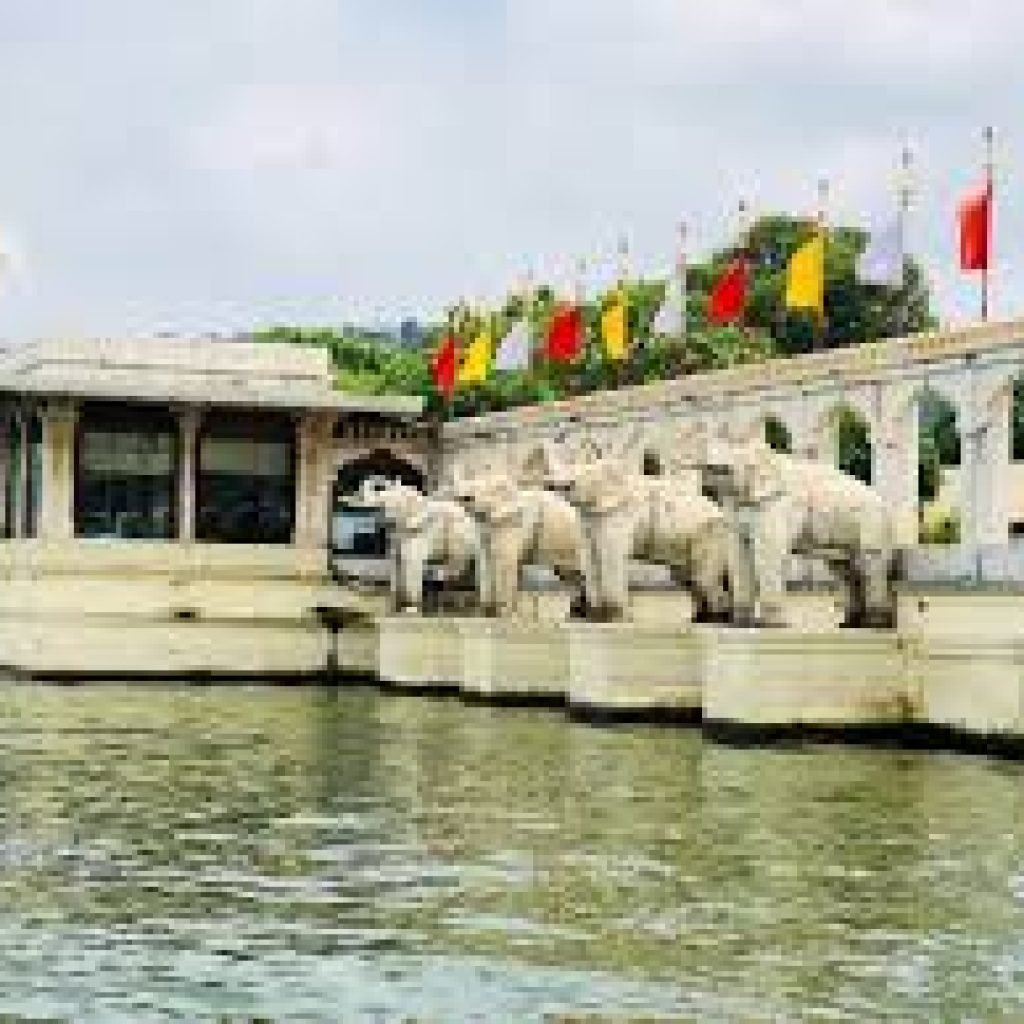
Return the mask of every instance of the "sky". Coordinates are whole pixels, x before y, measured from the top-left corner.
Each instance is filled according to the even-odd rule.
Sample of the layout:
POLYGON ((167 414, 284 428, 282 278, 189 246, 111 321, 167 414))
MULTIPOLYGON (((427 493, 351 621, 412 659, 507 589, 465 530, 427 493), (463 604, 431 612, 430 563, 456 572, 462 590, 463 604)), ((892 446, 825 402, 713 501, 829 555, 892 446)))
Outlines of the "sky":
POLYGON ((272 323, 315 325, 434 317, 450 300, 497 301, 527 273, 568 287, 579 259, 588 258, 593 286, 614 275, 617 240, 626 236, 636 272, 663 274, 673 262, 678 222, 685 219, 695 256, 727 241, 735 231, 740 197, 758 211, 814 212, 818 179, 830 179, 830 219, 858 224, 892 215, 900 143, 908 137, 915 154, 914 252, 926 265, 944 324, 969 322, 978 312, 977 281, 957 273, 953 214, 959 197, 981 179, 983 125, 997 132, 996 266, 993 275, 994 316, 1024 315, 1024 133, 1019 114, 1024 92, 1024 6, 999 0, 584 0, 180 0, 160 4, 126 0, 3 0, 0 17, 0 241, 12 254, 0 294, 0 337, 15 340, 58 334, 105 335, 242 331, 272 323))

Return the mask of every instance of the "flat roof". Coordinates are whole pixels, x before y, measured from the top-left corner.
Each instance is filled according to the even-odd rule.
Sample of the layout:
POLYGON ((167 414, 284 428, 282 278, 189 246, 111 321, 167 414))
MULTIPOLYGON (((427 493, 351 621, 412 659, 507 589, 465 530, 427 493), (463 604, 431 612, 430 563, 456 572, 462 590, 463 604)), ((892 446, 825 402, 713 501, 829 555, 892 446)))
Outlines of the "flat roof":
POLYGON ((423 411, 423 399, 417 396, 381 396, 356 394, 337 390, 330 353, 323 348, 286 343, 204 337, 159 337, 136 339, 51 339, 7 347, 0 352, 0 393, 99 400, 320 411, 365 412, 414 418, 423 411))

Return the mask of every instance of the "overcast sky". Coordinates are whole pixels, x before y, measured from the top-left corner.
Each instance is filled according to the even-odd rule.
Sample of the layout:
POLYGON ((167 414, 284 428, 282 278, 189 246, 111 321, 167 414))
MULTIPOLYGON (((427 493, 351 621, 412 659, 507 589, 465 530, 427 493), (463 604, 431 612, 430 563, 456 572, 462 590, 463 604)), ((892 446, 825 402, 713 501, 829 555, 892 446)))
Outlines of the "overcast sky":
POLYGON ((276 322, 326 323, 433 314, 451 297, 498 297, 529 267, 539 276, 565 282, 581 255, 609 270, 619 234, 629 236, 637 269, 658 272, 670 263, 678 219, 690 222, 693 248, 706 250, 729 236, 741 194, 759 210, 813 210, 817 178, 831 178, 834 218, 858 221, 890 210, 901 135, 910 135, 918 160, 915 243, 936 285, 942 319, 961 322, 977 309, 976 282, 956 274, 953 223, 956 198, 980 177, 981 127, 990 121, 998 130, 996 315, 1024 312, 1023 6, 997 0, 429 0, 3 0, 0 11, 0 229, 17 255, 18 271, 0 296, 0 335, 229 330, 276 322))

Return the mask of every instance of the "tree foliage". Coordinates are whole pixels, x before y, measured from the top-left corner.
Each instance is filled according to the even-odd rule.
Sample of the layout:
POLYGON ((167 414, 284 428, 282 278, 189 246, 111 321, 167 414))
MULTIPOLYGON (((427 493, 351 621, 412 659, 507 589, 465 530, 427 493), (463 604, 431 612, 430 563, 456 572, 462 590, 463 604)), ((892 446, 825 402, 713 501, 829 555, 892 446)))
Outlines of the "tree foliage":
MULTIPOLYGON (((454 311, 428 330, 422 350, 382 343, 379 338, 321 328, 278 327, 262 332, 263 338, 327 347, 336 366, 338 387, 357 393, 422 395, 433 411, 460 417, 627 385, 655 381, 819 348, 831 348, 925 329, 934 325, 922 270, 909 259, 905 287, 897 290, 858 283, 854 270, 856 258, 866 240, 863 231, 840 227, 829 229, 826 250, 826 321, 820 325, 812 315, 786 313, 783 302, 786 264, 794 251, 815 229, 811 222, 777 214, 759 219, 741 240, 712 254, 707 261, 689 265, 687 281, 687 331, 685 337, 652 337, 651 325, 667 288, 664 280, 641 279, 625 283, 633 343, 627 360, 612 363, 604 358, 598 336, 600 313, 609 296, 584 304, 587 343, 581 359, 570 365, 549 364, 538 357, 529 371, 494 374, 482 384, 459 390, 450 408, 443 410, 430 378, 429 359, 454 311), (745 326, 713 326, 707 320, 708 296, 720 272, 741 251, 745 253, 751 270, 745 326)), ((522 314, 522 298, 511 296, 502 308, 486 313, 460 314, 460 337, 469 339, 482 327, 485 314, 497 338, 522 314)), ((558 302, 551 287, 541 286, 528 310, 535 339, 543 336, 558 302)))

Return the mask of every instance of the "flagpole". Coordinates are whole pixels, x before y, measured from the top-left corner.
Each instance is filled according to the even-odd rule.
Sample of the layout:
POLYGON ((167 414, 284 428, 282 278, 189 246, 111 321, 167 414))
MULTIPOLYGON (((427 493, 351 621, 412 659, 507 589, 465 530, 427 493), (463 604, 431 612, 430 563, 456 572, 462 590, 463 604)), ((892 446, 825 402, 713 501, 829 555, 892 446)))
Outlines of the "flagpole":
POLYGON ((992 256, 992 211, 994 199, 994 130, 992 126, 985 126, 983 133, 985 148, 985 177, 987 198, 985 207, 986 217, 986 230, 985 241, 986 249, 981 278, 981 318, 983 322, 988 321, 990 308, 990 264, 992 256))
MULTIPOLYGON (((750 240, 751 221, 749 205, 745 197, 741 197, 738 202, 737 210, 738 228, 739 226, 740 258, 743 263, 744 275, 749 274, 750 240)), ((746 315, 746 303, 744 302, 740 311, 738 324, 741 334, 745 338, 749 337, 749 332, 746 315)))
MULTIPOLYGON (((586 360, 586 350, 588 339, 588 333, 586 329, 586 320, 584 315, 585 297, 585 279, 588 272, 588 260, 584 257, 580 257, 576 262, 575 302, 583 335, 580 346, 584 361, 586 360)), ((569 382, 567 389, 571 397, 574 382, 579 385, 578 390, 582 391, 582 377, 574 377, 571 365, 566 377, 569 382)))
MULTIPOLYGON (((448 420, 454 395, 442 390, 440 405, 436 421, 437 437, 439 441, 444 425, 448 420)), ((457 377, 458 361, 458 349, 455 332, 456 312, 455 308, 449 308, 447 319, 447 335, 442 338, 442 345, 447 344, 447 339, 451 338, 455 347, 455 373, 457 377)))
POLYGON ((908 225, 913 195, 913 161, 914 157, 909 140, 904 137, 900 157, 900 171, 897 189, 898 206, 897 215, 897 240, 900 263, 900 285, 904 296, 899 308, 899 321, 896 326, 899 334, 905 335, 909 329, 909 307, 910 297, 908 289, 909 284, 907 250, 908 225))
MULTIPOLYGON (((829 182, 827 176, 819 179, 817 187, 818 201, 816 220, 817 229, 822 238, 823 260, 824 262, 825 234, 827 226, 827 208, 829 197, 829 182)), ((824 303, 824 265, 822 271, 822 303, 815 319, 815 335, 813 341, 813 350, 823 349, 826 338, 827 324, 824 303)))
POLYGON ((679 325, 679 333, 681 341, 685 344, 688 330, 687 299, 687 223, 681 220, 678 226, 679 238, 679 252, 677 268, 680 292, 679 325))

